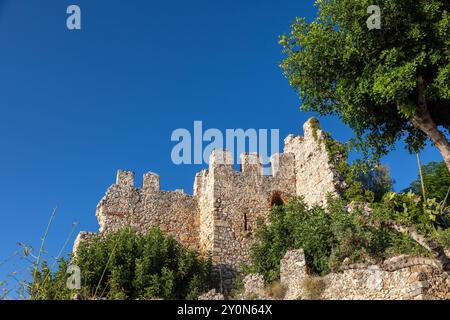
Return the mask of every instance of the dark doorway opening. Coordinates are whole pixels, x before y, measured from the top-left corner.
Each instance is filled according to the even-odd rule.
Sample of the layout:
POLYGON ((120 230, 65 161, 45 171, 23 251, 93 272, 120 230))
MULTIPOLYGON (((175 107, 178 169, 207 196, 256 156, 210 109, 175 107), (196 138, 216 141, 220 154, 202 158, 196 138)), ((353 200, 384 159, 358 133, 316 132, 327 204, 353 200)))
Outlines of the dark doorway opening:
POLYGON ((273 192, 270 198, 270 207, 277 206, 285 205, 284 204, 284 202, 281 196, 281 192, 277 191, 276 191, 274 192, 273 192))

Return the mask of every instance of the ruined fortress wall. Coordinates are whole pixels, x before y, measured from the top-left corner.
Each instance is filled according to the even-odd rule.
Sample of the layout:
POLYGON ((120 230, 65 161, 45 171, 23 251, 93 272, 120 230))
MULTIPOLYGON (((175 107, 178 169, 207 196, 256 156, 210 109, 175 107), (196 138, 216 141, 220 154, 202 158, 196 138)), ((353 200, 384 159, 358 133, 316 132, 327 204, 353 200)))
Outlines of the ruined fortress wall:
POLYGON ((425 299, 450 299, 450 279, 448 274, 444 271, 437 260, 428 258, 417 258, 405 256, 398 256, 386 261, 380 265, 355 265, 346 267, 343 271, 329 274, 321 278, 316 278, 316 283, 314 288, 306 283, 311 277, 306 266, 304 253, 302 249, 289 251, 281 261, 280 272, 281 283, 287 289, 285 299, 308 299, 311 294, 311 289, 315 291, 316 298, 336 300, 358 300, 371 299, 395 300, 414 299, 418 300, 425 299))
POLYGON ((322 295, 324 299, 342 300, 347 299, 368 300, 409 300, 450 299, 448 279, 445 273, 431 266, 430 265, 419 265, 412 266, 391 271, 381 270, 376 266, 369 267, 364 269, 346 270, 342 273, 334 273, 324 278, 326 288, 322 295))
MULTIPOLYGON (((315 122, 309 121, 304 125, 305 137, 289 136, 285 141, 284 153, 271 156, 271 175, 265 177, 259 155, 251 153, 241 155, 241 170, 236 172, 233 167, 233 156, 224 150, 215 150, 211 155, 208 169, 198 173, 195 178, 193 195, 188 195, 180 191, 160 191, 160 177, 152 172, 144 175, 142 188, 134 188, 134 173, 125 171, 118 171, 116 182, 110 187, 98 205, 96 214, 100 225, 100 232, 104 234, 118 230, 128 225, 141 232, 145 232, 151 227, 156 225, 182 243, 198 250, 212 255, 214 265, 223 271, 222 278, 230 279, 239 270, 241 263, 250 263, 249 250, 254 239, 258 217, 267 222, 268 212, 273 205, 283 204, 291 197, 297 195, 304 196, 308 204, 325 204, 327 193, 337 193, 338 176, 329 163, 325 144, 321 142, 324 135, 315 122)), ((74 248, 84 239, 88 239, 91 235, 87 233, 80 233, 74 248)))
POLYGON ((200 225, 199 228, 199 246, 200 252, 205 253, 207 252, 212 253, 214 244, 214 208, 215 204, 214 191, 214 179, 208 170, 203 170, 196 174, 194 185, 194 197, 197 199, 200 225))
POLYGON ((335 170, 330 162, 329 157, 324 141, 326 138, 324 133, 320 128, 316 119, 311 118, 303 125, 304 137, 299 136, 289 135, 285 140, 285 147, 284 152, 291 153, 295 155, 296 191, 297 195, 304 197, 306 203, 310 205, 318 204, 325 205, 327 193, 334 194, 338 194, 337 186, 341 183, 339 173, 335 170))
POLYGON ((258 217, 264 222, 267 218, 267 214, 274 201, 284 201, 295 194, 295 178, 293 162, 293 155, 289 154, 274 155, 273 160, 277 165, 272 170, 274 174, 270 176, 263 176, 263 167, 257 154, 250 153, 241 155, 241 171, 236 172, 231 163, 232 155, 224 150, 215 150, 212 154, 210 160, 210 166, 208 170, 197 175, 195 188, 200 207, 201 225, 200 230, 200 242, 202 247, 209 248, 215 265, 220 266, 225 278, 232 278, 230 272, 237 271, 242 262, 249 263, 249 250, 254 238, 258 217))
POLYGON ((171 235, 180 242, 194 249, 198 249, 199 239, 199 212, 196 198, 181 191, 160 191, 159 176, 153 173, 148 173, 144 175, 143 184, 142 188, 138 189, 134 187, 134 175, 132 172, 118 171, 116 183, 107 190, 106 194, 97 206, 97 216, 100 226, 100 232, 106 233, 118 230, 130 225, 135 230, 146 233, 152 226, 160 225, 161 229, 171 235))

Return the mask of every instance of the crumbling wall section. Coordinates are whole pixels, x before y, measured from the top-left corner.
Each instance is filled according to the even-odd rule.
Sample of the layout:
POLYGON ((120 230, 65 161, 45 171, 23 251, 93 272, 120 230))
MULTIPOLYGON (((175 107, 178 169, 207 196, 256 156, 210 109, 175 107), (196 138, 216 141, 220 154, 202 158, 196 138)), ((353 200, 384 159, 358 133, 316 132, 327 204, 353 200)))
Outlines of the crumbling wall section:
POLYGON ((318 299, 347 300, 403 300, 450 299, 450 277, 441 267, 439 261, 429 258, 419 258, 404 256, 393 257, 380 265, 349 265, 344 267, 342 272, 332 273, 320 278, 312 276, 308 271, 303 250, 293 250, 287 252, 281 263, 280 274, 281 282, 286 289, 285 299, 307 299, 313 296, 318 299), (311 286, 311 279, 316 279, 314 287, 311 286), (315 291, 313 295, 310 291, 315 291))
POLYGON ((322 205, 326 205, 326 200, 327 194, 336 195, 339 193, 339 187, 342 183, 342 178, 339 173, 333 166, 330 160, 330 156, 327 150, 325 142, 327 138, 321 129, 317 120, 312 118, 303 125, 304 136, 299 136, 289 135, 285 140, 285 145, 284 152, 293 154, 295 158, 296 188, 296 194, 304 197, 306 203, 310 205, 318 204, 322 205))

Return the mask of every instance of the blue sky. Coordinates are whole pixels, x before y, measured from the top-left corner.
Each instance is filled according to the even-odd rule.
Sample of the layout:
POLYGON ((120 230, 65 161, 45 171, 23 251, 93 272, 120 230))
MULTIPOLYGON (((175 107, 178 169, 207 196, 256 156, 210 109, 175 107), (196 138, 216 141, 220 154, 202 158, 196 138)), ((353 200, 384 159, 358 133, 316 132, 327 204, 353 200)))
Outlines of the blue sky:
MULTIPOLYGON (((288 31, 296 16, 314 17, 313 1, 261 0, 124 1, 114 0, 0 0, 0 166, 2 170, 0 188, 0 279, 21 264, 18 259, 2 265, 1 261, 15 251, 18 241, 30 244, 37 249, 53 207, 58 206, 58 212, 47 242, 48 258, 54 257, 61 248, 75 220, 81 221, 78 230, 97 231, 95 207, 109 185, 114 182, 116 170, 120 168, 135 171, 138 186, 145 171, 159 172, 163 189, 182 188, 191 193, 195 173, 205 167, 200 165, 175 166, 171 161, 171 150, 176 143, 170 141, 172 130, 179 128, 192 128, 194 120, 202 120, 204 128, 279 128, 281 140, 289 133, 302 134, 301 125, 312 115, 299 111, 300 102, 277 66, 283 57, 276 37, 288 31), (82 31, 69 31, 66 27, 66 7, 71 4, 80 5, 82 12, 82 31)), ((415 157, 408 155, 401 144, 383 162, 390 167, 399 191, 418 175, 415 157)), ((351 137, 351 131, 334 118, 321 118, 322 127, 343 142, 351 137)), ((433 148, 427 148, 422 155, 424 162, 442 159, 433 148)))

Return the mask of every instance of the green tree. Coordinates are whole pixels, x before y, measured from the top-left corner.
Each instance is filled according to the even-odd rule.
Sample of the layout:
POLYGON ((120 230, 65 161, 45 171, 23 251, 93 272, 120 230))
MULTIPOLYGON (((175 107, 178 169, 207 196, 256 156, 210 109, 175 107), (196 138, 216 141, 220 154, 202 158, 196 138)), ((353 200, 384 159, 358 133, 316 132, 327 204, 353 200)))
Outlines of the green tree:
MULTIPOLYGON (((427 198, 434 198, 439 201, 444 201, 446 197, 450 187, 450 174, 447 170, 444 162, 431 162, 427 164, 422 166, 424 185, 426 190, 426 194, 427 198)), ((420 176, 418 179, 412 182, 409 189, 413 192, 418 195, 422 195, 420 176)), ((447 204, 450 203, 449 199, 447 199, 447 204)))
POLYGON ((377 165, 373 170, 366 172, 363 171, 359 172, 359 176, 357 178, 362 184, 364 189, 369 190, 373 192, 375 201, 380 201, 385 194, 391 191, 393 187, 394 181, 390 175, 390 171, 389 168, 381 165, 377 165))
POLYGON ((450 122, 450 2, 446 0, 317 0, 318 17, 309 24, 304 18, 298 18, 291 28, 291 33, 280 37, 280 42, 287 56, 281 66, 290 83, 298 92, 302 101, 302 109, 317 112, 322 115, 337 115, 355 131, 355 145, 378 158, 390 151, 397 140, 404 139, 410 151, 421 150, 430 139, 436 146, 444 158, 448 170, 450 170, 450 144, 448 138, 450 122), (369 29, 366 22, 370 15, 366 12, 370 5, 378 5, 381 10, 381 29, 369 29))

